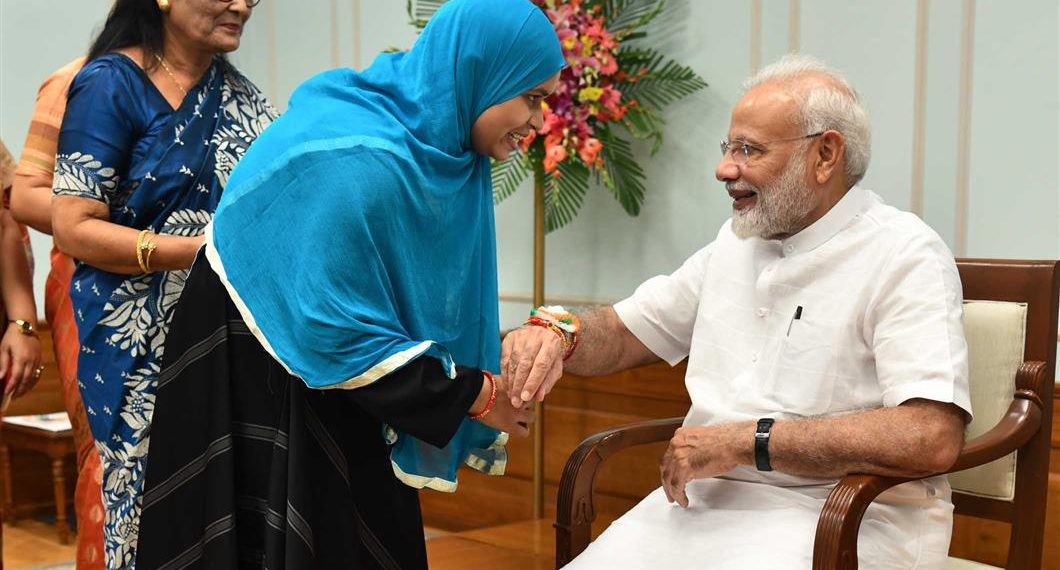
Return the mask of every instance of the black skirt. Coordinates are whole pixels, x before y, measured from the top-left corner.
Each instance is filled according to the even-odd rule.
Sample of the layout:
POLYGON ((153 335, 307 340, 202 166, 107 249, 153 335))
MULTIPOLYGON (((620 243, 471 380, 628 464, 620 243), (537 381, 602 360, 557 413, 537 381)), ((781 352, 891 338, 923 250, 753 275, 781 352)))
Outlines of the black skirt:
POLYGON ((426 568, 425 545, 417 491, 396 479, 382 434, 384 421, 438 446, 447 443, 477 395, 483 381, 477 371, 460 369, 457 381, 445 377, 438 362, 426 356, 371 385, 354 390, 313 390, 289 373, 265 351, 247 327, 216 274, 201 254, 187 281, 167 337, 163 370, 158 379, 138 546, 137 567, 143 570, 266 568, 270 570, 347 569, 373 568, 404 569, 426 568))

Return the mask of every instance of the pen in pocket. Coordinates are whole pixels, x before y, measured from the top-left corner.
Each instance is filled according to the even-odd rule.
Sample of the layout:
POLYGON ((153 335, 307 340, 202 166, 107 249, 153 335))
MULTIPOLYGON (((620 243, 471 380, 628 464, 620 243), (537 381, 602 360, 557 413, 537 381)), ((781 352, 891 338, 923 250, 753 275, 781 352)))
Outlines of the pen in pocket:
POLYGON ((794 313, 792 318, 789 322, 787 329, 786 336, 790 336, 791 329, 793 324, 795 320, 800 320, 803 310, 803 306, 797 306, 794 313))

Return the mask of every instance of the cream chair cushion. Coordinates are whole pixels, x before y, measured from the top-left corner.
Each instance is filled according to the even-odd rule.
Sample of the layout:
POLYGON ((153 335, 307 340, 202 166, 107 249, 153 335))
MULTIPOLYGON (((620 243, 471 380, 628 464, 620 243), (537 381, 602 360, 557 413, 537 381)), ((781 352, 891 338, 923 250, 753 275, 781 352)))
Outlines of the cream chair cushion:
POLYGON ((951 557, 948 559, 947 570, 1003 570, 997 567, 972 561, 951 557))
MULTIPOLYGON (((974 417, 966 432, 968 441, 992 429, 1002 418, 1011 402, 1015 387, 1015 374, 1024 357, 1027 305, 1023 303, 969 300, 964 303, 964 328, 968 346, 970 393, 974 417)), ((949 475, 951 486, 955 489, 973 495, 1010 501, 1014 498, 1016 457, 1014 453, 991 463, 949 475)))

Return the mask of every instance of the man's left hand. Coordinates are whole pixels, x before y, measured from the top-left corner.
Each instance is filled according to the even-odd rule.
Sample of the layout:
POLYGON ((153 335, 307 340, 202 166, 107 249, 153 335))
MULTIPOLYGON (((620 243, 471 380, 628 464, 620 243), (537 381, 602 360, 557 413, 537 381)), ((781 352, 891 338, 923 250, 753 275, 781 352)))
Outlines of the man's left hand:
POLYGON ((724 425, 683 427, 676 431, 660 464, 662 486, 669 502, 676 502, 682 507, 688 508, 689 501, 685 491, 686 485, 693 480, 723 475, 740 464, 753 460, 753 452, 755 425, 752 421, 724 425))

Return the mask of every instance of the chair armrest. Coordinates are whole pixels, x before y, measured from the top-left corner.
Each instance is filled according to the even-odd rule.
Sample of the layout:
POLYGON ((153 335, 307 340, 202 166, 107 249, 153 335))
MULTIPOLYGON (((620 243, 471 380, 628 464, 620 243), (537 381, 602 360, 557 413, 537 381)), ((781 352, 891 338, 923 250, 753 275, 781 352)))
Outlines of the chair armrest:
MULTIPOLYGON (((827 499, 818 522, 814 546, 813 570, 857 570, 857 536, 864 513, 877 496, 891 487, 920 478, 893 477, 863 474, 853 474, 842 477, 827 499)), ((941 474, 960 471, 988 463, 1015 451, 1026 443, 1041 429, 1042 401, 1033 387, 1040 386, 1047 369, 1045 362, 1025 362, 1018 368, 1016 380, 1017 389, 1006 413, 995 427, 965 445, 953 466, 941 474)))
POLYGON ((633 446, 669 440, 682 424, 683 417, 638 422, 618 427, 595 434, 587 438, 576 448, 567 462, 559 486, 557 502, 556 539, 556 567, 560 568, 568 563, 588 546, 591 538, 591 524, 596 518, 592 496, 594 484, 598 469, 603 462, 619 451, 633 446))

